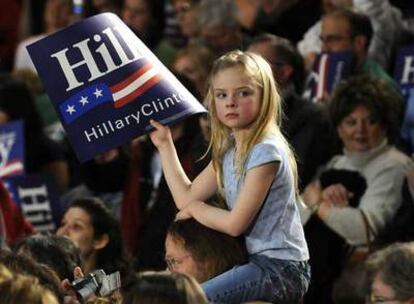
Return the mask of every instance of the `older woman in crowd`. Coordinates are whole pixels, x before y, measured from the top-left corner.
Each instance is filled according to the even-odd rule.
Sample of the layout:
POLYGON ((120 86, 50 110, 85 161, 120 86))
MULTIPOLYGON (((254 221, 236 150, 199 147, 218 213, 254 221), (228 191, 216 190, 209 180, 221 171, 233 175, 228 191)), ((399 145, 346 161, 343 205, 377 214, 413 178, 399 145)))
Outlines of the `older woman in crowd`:
MULTIPOLYGON (((356 245, 364 245, 383 229, 392 219, 401 203, 401 191, 406 171, 411 164, 410 158, 398 150, 393 144, 398 127, 399 117, 399 97, 391 86, 371 76, 359 76, 350 79, 337 88, 333 95, 330 107, 331 118, 343 147, 343 154, 334 157, 329 161, 316 181, 306 187, 302 196, 305 205, 301 207, 301 215, 310 249, 311 258, 310 262, 313 268, 313 282, 307 297, 319 296, 330 289, 325 286, 330 285, 340 269, 339 262, 347 244, 356 245)), ((319 297, 311 300, 324 303, 319 297)))

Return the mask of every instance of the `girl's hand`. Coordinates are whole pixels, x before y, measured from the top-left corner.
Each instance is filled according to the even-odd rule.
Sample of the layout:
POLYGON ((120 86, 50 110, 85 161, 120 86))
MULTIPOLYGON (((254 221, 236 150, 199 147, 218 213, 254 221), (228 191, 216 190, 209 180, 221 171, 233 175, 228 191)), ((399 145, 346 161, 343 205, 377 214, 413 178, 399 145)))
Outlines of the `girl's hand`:
POLYGON ((194 217, 193 216, 194 211, 195 213, 200 212, 200 207, 205 203, 201 201, 193 201, 189 203, 182 209, 177 213, 175 220, 182 220, 190 218, 194 217))
POLYGON ((188 207, 185 208, 179 211, 176 215, 175 219, 176 221, 180 220, 184 220, 187 219, 192 218, 192 216, 190 212, 189 211, 188 207))
POLYGON ((353 193, 349 192, 342 184, 334 184, 325 188, 322 193, 323 200, 327 202, 336 207, 343 207, 348 206, 348 199, 352 197, 353 193))
POLYGON ((169 128, 164 126, 158 122, 151 119, 150 124, 156 129, 150 133, 150 138, 154 145, 159 149, 163 147, 170 142, 172 142, 172 138, 170 129, 169 128))

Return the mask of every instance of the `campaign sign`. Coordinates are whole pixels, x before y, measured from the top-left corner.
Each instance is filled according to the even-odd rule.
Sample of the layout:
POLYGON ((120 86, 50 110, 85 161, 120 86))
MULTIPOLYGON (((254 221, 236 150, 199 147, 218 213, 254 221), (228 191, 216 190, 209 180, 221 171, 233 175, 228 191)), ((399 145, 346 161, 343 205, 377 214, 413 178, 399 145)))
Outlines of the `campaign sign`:
POLYGON ((320 102, 327 101, 327 97, 329 97, 336 85, 351 74, 353 66, 353 57, 352 53, 347 51, 348 52, 323 52, 318 55, 313 67, 311 75, 311 93, 310 99, 315 102, 320 102))
POLYGON ((394 78, 399 85, 402 92, 404 96, 406 101, 405 110, 405 116, 401 128, 401 135, 402 137, 410 147, 410 152, 413 153, 414 151, 414 46, 410 46, 408 47, 404 47, 399 50, 394 70, 394 78))
POLYGON ((59 198, 56 190, 52 184, 39 175, 30 175, 26 176, 22 176, 10 177, 3 180, 11 197, 21 210, 25 218, 40 232, 51 231, 55 230, 57 226, 60 223, 61 211, 59 198))
POLYGON ((85 161, 98 154, 120 145, 133 138, 153 130, 148 121, 153 119, 167 125, 173 124, 193 114, 205 112, 204 108, 156 57, 115 14, 105 13, 84 20, 49 36, 28 46, 27 49, 50 98, 55 106, 72 145, 80 161, 85 161))
POLYGON ((23 125, 23 121, 17 120, 12 122, 0 125, 0 177, 4 177, 24 174, 24 140, 23 125))
POLYGON ((410 89, 414 87, 414 46, 410 46, 408 47, 404 47, 399 50, 397 58, 394 69, 394 78, 399 85, 405 95, 407 95, 410 89))

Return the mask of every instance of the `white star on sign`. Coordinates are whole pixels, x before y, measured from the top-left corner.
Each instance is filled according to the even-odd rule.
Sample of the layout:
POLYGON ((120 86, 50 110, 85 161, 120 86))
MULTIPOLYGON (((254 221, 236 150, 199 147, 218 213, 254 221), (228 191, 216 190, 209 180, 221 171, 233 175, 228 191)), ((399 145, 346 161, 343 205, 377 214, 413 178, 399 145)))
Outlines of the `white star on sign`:
POLYGON ((73 105, 68 105, 66 111, 67 112, 71 115, 72 115, 72 113, 76 112, 76 111, 73 105))
POLYGON ((83 105, 81 106, 86 106, 84 105, 89 103, 88 98, 89 97, 81 96, 81 99, 78 101, 83 105))
POLYGON ((104 96, 102 94, 102 90, 99 90, 97 87, 94 93, 93 91, 93 95, 94 94, 96 98, 104 96))

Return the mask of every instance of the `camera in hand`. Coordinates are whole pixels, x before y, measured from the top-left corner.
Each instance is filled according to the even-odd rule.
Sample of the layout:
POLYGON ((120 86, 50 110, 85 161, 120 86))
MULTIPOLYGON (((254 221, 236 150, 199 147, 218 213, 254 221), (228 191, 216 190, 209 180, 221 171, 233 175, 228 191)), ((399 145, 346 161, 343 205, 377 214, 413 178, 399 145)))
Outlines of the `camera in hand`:
POLYGON ((83 278, 76 279, 72 283, 72 287, 76 290, 79 300, 83 301, 89 298, 93 295, 98 296, 105 296, 109 294, 120 287, 120 275, 119 271, 108 275, 101 268, 90 273, 83 278))

